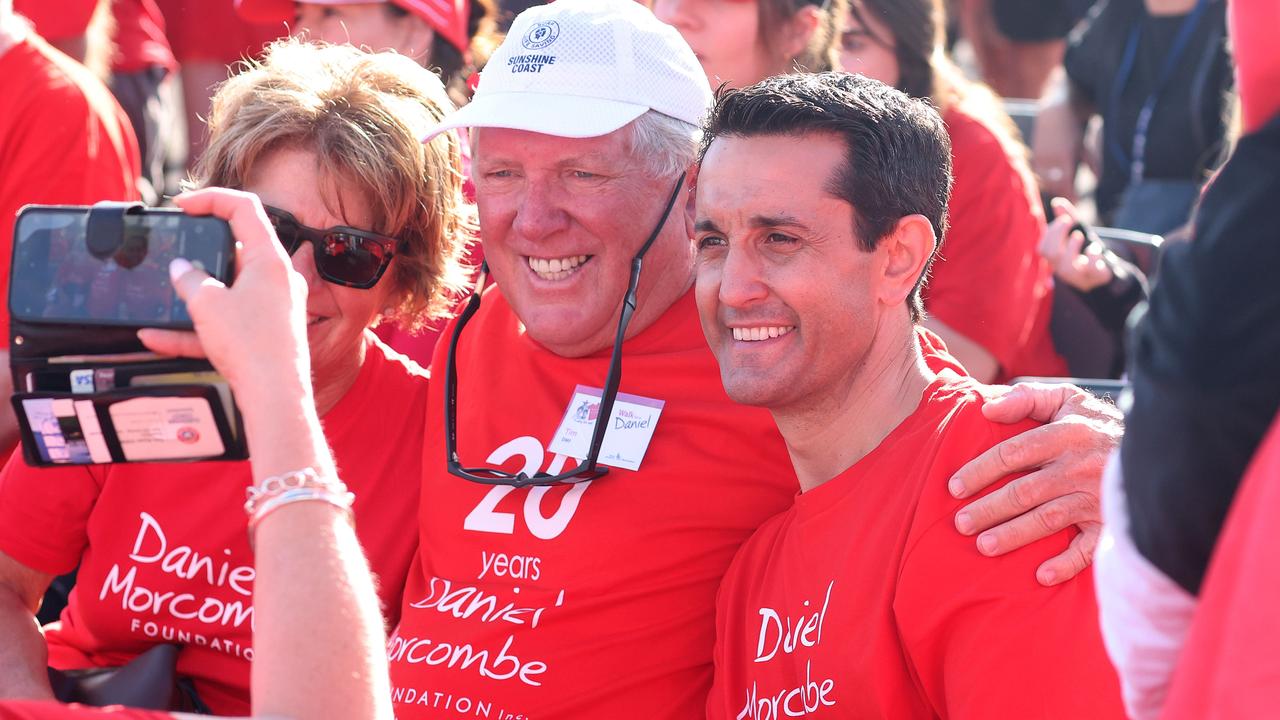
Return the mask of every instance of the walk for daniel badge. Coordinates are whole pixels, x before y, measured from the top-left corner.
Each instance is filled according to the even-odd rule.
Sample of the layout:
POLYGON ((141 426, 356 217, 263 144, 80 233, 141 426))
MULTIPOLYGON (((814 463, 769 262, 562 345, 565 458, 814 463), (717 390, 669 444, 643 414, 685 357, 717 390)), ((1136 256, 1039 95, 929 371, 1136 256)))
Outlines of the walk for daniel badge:
MULTIPOLYGON (((616 398, 599 457, 600 464, 637 471, 647 451, 665 402, 619 392, 616 398)), ((600 409, 602 389, 578 385, 549 447, 550 451, 583 460, 589 452, 593 428, 600 409)))

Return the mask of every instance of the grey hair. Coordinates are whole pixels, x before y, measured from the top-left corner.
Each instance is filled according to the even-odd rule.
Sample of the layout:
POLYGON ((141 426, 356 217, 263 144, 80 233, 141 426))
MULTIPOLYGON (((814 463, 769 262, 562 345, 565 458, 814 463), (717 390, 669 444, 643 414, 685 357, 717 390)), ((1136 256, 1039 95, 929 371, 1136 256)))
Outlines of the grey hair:
POLYGON ((687 170, 694 162, 702 136, 702 128, 653 110, 649 110, 627 126, 630 133, 629 141, 631 153, 639 159, 652 177, 661 179, 674 177, 687 170))

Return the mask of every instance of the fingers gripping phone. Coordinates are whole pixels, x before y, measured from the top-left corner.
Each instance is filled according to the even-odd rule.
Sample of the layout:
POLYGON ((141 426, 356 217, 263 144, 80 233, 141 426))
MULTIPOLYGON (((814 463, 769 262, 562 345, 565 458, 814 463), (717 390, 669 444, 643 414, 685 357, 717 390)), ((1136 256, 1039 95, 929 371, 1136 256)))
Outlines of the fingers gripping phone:
POLYGON ((185 304, 175 294, 167 269, 174 258, 185 258, 223 282, 229 282, 234 272, 235 246, 228 224, 219 218, 189 215, 174 209, 139 209, 124 214, 123 226, 115 233, 91 233, 87 208, 70 206, 26 206, 19 214, 15 229, 11 270, 10 313, 17 320, 41 323, 191 329, 192 323, 185 304))

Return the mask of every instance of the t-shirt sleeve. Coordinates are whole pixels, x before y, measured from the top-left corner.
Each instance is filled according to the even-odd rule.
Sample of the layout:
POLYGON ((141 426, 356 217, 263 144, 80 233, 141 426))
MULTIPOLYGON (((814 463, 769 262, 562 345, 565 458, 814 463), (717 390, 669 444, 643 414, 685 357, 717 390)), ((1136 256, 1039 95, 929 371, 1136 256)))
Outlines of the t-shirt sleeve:
POLYGON ((87 523, 102 486, 94 471, 84 467, 33 468, 25 463, 20 446, 9 459, 0 474, 0 550, 32 569, 51 575, 59 575, 73 570, 78 564, 87 545, 87 523))
POLYGON ((994 134, 974 120, 952 111, 946 120, 953 139, 955 185, 950 205, 950 224, 925 291, 925 305, 928 313, 990 352, 1005 371, 1014 366, 1031 333, 1047 275, 1037 248, 1043 225, 1042 213, 1033 206, 1028 177, 1017 169, 994 134))
MULTIPOLYGON (((1069 582, 1050 588, 1040 586, 1034 577, 1039 564, 1065 549, 1073 531, 1064 531, 996 559, 980 555, 972 539, 958 534, 951 521, 957 503, 923 528, 904 557, 894 608, 908 658, 922 691, 942 718, 964 719, 1055 717, 1103 719, 1123 717, 1118 682, 1105 654, 1098 625, 1092 574, 1087 571, 1069 582)), ((987 431, 986 447, 1009 435, 987 431)))
POLYGON ((166 712, 141 710, 119 706, 104 708, 89 707, 77 704, 63 704, 50 701, 0 701, 0 720, 172 720, 173 716, 166 712))

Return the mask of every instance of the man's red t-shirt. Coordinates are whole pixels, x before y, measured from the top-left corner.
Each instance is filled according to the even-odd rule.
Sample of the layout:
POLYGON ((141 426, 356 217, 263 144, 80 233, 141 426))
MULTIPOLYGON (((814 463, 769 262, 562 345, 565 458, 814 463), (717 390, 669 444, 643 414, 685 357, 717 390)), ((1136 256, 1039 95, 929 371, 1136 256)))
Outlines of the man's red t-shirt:
POLYGON ((0 113, 0 309, 0 348, 9 346, 8 293, 14 223, 19 208, 27 204, 90 204, 102 200, 137 200, 137 179, 140 173, 139 149, 129 121, 107 88, 84 67, 54 49, 39 37, 31 36, 0 55, 0 97, 4 98, 4 111, 0 113))
MULTIPOLYGON (((766 410, 734 405, 723 391, 716 362, 703 339, 691 290, 654 324, 624 344, 621 392, 665 403, 638 471, 616 468, 597 480, 570 486, 524 489, 480 485, 446 473, 442 382, 431 383, 424 461, 420 554, 410 573, 399 625, 388 646, 396 713, 399 718, 523 717, 537 720, 622 717, 687 718, 701 714, 710 680, 715 590, 735 550, 762 521, 787 507, 798 487, 781 438, 766 410)), ((509 470, 557 472, 578 462, 547 448, 574 398, 575 385, 602 387, 610 351, 579 359, 558 357, 529 338, 497 287, 492 289, 463 333, 458 350, 458 451, 463 466, 498 465, 509 470)), ((444 372, 447 343, 438 345, 433 366, 438 377, 444 372)))
MULTIPOLYGON (((46 628, 50 665, 61 669, 120 666, 159 642, 183 644, 178 663, 178 674, 193 678, 200 696, 217 714, 248 714, 254 568, 243 509, 246 488, 252 481, 249 463, 131 464, 85 468, 35 469, 26 465, 18 452, 0 474, 0 549, 22 564, 47 574, 64 574, 79 565, 77 583, 59 624, 46 628)), ((351 389, 322 420, 342 477, 354 493, 358 535, 379 581, 379 593, 390 624, 396 622, 405 577, 417 543, 414 525, 418 496, 427 377, 424 370, 366 335, 370 343, 363 368, 351 389)))
POLYGON ((768 719, 807 716, 854 718, 1123 718, 1118 682, 1103 650, 1090 573, 1050 589, 1038 585, 1034 573, 1044 559, 1065 549, 1071 536, 1065 531, 999 558, 986 558, 954 528, 953 514, 965 503, 947 494, 947 479, 968 460, 1032 424, 999 425, 983 418, 979 385, 944 372, 926 391, 917 410, 889 434, 874 451, 837 477, 797 497, 791 509, 767 522, 743 547, 728 572, 718 598, 715 680, 706 717, 768 719))
POLYGON ((954 185, 948 212, 948 229, 922 296, 928 313, 990 352, 1000 364, 999 382, 1021 375, 1066 375, 1066 365, 1053 349, 1049 326, 1052 303, 1052 270, 1039 254, 1038 247, 1045 223, 1034 180, 1025 169, 1015 164, 995 134, 961 107, 952 107, 943 115, 952 143, 954 185))

